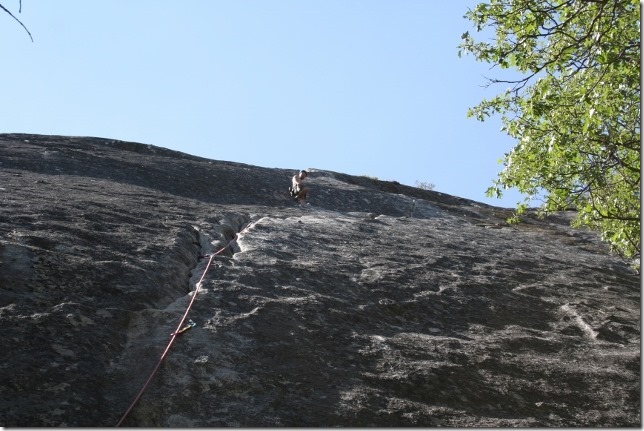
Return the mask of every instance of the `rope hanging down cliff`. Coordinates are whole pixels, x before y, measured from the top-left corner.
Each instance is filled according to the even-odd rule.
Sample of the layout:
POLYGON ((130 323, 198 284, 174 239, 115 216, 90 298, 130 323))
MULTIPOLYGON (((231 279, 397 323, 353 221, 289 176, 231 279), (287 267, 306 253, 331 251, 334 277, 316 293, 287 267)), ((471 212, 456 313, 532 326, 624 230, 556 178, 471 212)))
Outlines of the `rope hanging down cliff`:
POLYGON ((196 285, 194 293, 176 329, 171 335, 171 337, 167 345, 155 367, 137 395, 135 397, 126 411, 116 425, 116 427, 119 427, 137 403, 151 382, 170 349, 175 339, 182 332, 182 327, 187 316, 198 293, 208 270, 215 256, 220 254, 226 250, 237 240, 239 236, 253 226, 256 222, 250 223, 222 248, 215 253, 211 254, 205 269, 196 285))

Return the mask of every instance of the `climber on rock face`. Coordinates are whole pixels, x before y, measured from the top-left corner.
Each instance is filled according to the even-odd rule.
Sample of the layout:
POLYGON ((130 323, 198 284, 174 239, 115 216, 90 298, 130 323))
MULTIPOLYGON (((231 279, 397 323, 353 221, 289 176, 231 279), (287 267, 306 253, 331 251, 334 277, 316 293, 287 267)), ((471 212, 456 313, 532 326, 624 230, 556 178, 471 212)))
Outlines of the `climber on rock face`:
POLYGON ((300 204, 304 204, 308 196, 309 190, 307 187, 303 186, 303 180, 308 177, 307 171, 301 170, 300 172, 292 177, 292 185, 289 189, 291 195, 298 200, 300 204))

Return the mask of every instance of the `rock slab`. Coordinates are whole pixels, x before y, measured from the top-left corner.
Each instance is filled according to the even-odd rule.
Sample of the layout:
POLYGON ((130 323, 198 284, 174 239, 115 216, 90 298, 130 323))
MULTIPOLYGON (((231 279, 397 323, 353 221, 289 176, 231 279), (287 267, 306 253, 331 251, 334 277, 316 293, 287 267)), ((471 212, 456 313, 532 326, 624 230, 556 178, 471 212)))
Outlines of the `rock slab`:
POLYGON ((302 208, 289 199, 287 189, 292 171, 204 159, 149 145, 95 138, 0 134, 0 321, 3 331, 0 353, 0 426, 115 426, 154 368, 193 295, 197 295, 188 316, 197 325, 178 337, 154 379, 122 424, 130 427, 417 426, 499 427, 512 426, 640 426, 640 283, 638 275, 605 248, 593 233, 569 228, 572 214, 563 212, 544 219, 529 217, 518 226, 504 223, 510 210, 404 185, 310 168, 311 208, 302 208), (226 248, 207 266, 211 253, 226 248))

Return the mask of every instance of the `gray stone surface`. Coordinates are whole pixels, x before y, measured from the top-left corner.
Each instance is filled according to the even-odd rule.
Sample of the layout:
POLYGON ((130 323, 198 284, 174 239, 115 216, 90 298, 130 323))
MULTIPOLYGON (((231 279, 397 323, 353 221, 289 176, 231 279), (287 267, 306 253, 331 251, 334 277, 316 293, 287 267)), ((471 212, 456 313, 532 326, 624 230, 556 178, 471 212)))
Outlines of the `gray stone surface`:
POLYGON ((3 335, 0 353, 0 426, 112 426, 117 423, 154 368, 194 293, 198 292, 189 316, 197 325, 178 337, 145 393, 124 421, 123 426, 161 427, 286 426, 640 426, 640 277, 602 245, 593 233, 569 228, 569 212, 508 227, 504 221, 511 211, 431 191, 310 168, 311 208, 298 207, 286 193, 293 170, 263 168, 195 157, 153 146, 105 139, 0 134, 0 323, 3 335), (199 290, 195 290, 210 255, 246 229, 226 251, 214 259, 199 290))

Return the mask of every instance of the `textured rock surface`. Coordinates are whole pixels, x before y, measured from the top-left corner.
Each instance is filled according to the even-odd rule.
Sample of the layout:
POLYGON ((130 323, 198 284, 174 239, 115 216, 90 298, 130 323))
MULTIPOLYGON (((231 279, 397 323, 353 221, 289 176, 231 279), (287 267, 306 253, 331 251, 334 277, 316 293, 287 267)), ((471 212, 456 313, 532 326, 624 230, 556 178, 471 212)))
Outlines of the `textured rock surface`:
POLYGON ((0 352, 0 426, 114 426, 151 373, 179 321, 212 252, 225 246, 243 228, 251 225, 227 251, 214 259, 188 317, 198 325, 178 338, 143 397, 124 421, 125 426, 167 427, 280 426, 640 426, 640 279, 590 233, 569 228, 567 212, 513 226, 504 223, 508 210, 388 182, 311 169, 312 209, 299 208, 285 194, 292 171, 208 160, 148 145, 102 139, 0 134, 0 322, 3 334, 0 352))

